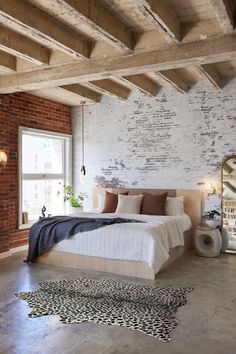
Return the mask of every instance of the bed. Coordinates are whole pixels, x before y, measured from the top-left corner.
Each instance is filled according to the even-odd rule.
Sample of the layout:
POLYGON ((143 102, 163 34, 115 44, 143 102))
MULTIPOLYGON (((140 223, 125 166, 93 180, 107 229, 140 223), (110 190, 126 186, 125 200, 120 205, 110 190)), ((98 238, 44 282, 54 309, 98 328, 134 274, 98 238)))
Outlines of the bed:
MULTIPOLYGON (((184 214, 180 216, 163 216, 131 214, 126 214, 125 217, 142 221, 142 223, 122 224, 111 225, 100 229, 75 235, 57 244, 49 251, 45 253, 38 258, 39 263, 51 264, 76 268, 94 270, 150 279, 155 279, 157 273, 173 262, 192 246, 193 237, 194 231, 200 219, 201 204, 200 193, 198 190, 161 190, 139 189, 130 189, 128 194, 138 194, 143 193, 160 194, 164 192, 168 192, 168 196, 173 197, 182 195, 185 199, 184 208, 184 214)), ((116 193, 120 193, 125 190, 119 189, 113 189, 95 188, 93 192, 93 206, 96 210, 98 206, 98 196, 107 191, 116 193)), ((83 213, 82 215, 88 217, 93 217, 95 213, 83 213)), ((96 213, 96 217, 104 217, 104 214, 96 213)), ((106 217, 114 217, 114 214, 106 214, 106 217)), ((119 215, 115 214, 124 218, 124 214, 119 215)))

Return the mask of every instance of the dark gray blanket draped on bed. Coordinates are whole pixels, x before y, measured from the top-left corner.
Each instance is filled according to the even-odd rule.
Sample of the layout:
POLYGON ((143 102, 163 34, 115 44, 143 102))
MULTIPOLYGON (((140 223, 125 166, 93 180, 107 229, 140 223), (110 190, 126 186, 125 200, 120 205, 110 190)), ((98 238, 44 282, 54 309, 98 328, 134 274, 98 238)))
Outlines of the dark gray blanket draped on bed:
POLYGON ((29 250, 26 262, 33 262, 44 252, 48 251, 55 244, 76 234, 81 232, 90 231, 109 225, 120 223, 136 223, 141 221, 136 220, 117 217, 115 218, 95 218, 60 216, 42 218, 31 227, 29 237, 29 250))

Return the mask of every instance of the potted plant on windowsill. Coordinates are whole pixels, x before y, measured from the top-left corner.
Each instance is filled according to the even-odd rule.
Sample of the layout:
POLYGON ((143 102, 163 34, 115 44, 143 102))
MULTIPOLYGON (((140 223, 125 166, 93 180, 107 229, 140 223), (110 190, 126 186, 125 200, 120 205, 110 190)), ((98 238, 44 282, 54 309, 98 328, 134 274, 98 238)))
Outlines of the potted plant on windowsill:
MULTIPOLYGON (((84 200, 86 196, 86 194, 81 192, 77 194, 75 194, 75 193, 72 186, 64 184, 63 187, 63 198, 64 202, 69 202, 71 215, 72 214, 75 214, 83 211, 83 208, 84 200)), ((60 193, 60 191, 58 191, 58 196, 60 193)))

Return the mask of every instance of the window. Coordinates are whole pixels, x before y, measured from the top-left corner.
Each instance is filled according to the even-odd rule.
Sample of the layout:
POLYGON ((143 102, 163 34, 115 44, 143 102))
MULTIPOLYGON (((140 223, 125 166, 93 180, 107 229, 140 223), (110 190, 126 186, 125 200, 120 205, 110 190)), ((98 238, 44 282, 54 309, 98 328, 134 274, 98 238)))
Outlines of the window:
POLYGON ((31 223, 37 220, 41 214, 41 210, 45 205, 46 209, 46 215, 50 214, 55 215, 62 215, 67 213, 66 206, 63 200, 62 193, 63 184, 71 184, 71 136, 67 135, 27 128, 19 127, 19 225, 31 223), (58 191, 62 192, 58 195, 58 191))

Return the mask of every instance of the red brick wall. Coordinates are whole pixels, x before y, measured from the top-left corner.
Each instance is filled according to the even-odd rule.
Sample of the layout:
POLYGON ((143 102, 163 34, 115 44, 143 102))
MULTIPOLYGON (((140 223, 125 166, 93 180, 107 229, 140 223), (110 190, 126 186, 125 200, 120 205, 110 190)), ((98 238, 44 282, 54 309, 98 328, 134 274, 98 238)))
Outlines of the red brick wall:
POLYGON ((8 158, 8 162, 6 167, 0 169, 0 252, 8 251, 11 248, 26 244, 28 240, 28 230, 18 231, 18 143, 18 126, 22 126, 53 131, 62 133, 71 134, 71 121, 70 108, 62 104, 53 102, 25 93, 17 93, 9 95, 0 95, 0 150, 6 151, 8 158))

